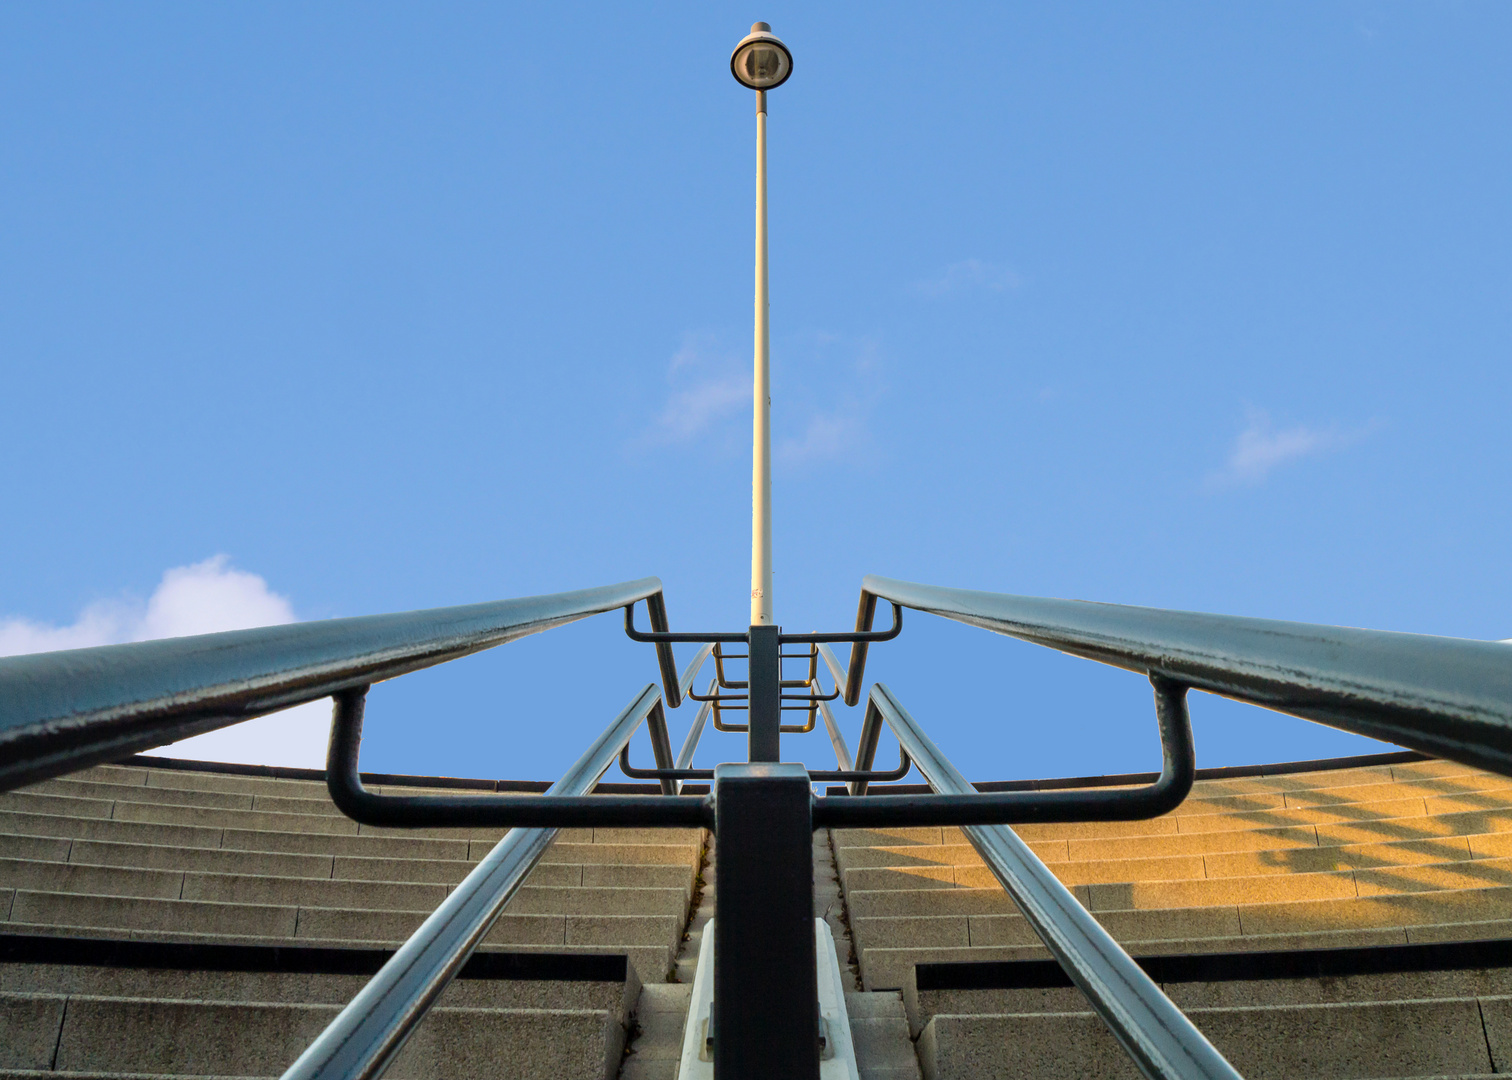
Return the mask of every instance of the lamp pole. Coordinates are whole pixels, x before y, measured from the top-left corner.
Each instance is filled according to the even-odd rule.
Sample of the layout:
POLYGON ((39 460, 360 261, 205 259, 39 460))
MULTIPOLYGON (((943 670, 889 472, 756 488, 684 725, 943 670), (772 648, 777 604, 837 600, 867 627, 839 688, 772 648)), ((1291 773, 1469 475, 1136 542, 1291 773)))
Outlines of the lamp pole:
POLYGON ((756 190, 753 453, 752 580, 750 621, 752 625, 767 625, 773 622, 771 496, 769 295, 766 168, 767 140, 766 92, 759 89, 756 93, 757 154, 756 190))
POLYGON ((792 72, 792 56, 784 44, 771 33, 769 24, 757 22, 731 55, 731 70, 737 80, 756 92, 757 141, 755 259, 751 593, 750 624, 755 627, 773 625, 770 416, 771 409, 769 368, 770 356, 768 274, 767 179, 767 91, 784 82, 792 72))

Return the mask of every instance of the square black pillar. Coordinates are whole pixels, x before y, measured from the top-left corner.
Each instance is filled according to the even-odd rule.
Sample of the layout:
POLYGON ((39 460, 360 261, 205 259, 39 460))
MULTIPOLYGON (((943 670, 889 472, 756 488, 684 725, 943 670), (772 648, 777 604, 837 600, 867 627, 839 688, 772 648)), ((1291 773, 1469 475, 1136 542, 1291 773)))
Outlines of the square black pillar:
POLYGON ((780 758, 781 686, 780 627, 768 625, 751 625, 748 631, 748 702, 749 708, 748 761, 753 762, 778 762, 780 758))
POLYGON ((713 1054, 715 1080, 819 1080, 820 1060, 813 893, 811 788, 807 770, 800 764, 720 764, 715 771, 717 885, 714 941, 713 1054))

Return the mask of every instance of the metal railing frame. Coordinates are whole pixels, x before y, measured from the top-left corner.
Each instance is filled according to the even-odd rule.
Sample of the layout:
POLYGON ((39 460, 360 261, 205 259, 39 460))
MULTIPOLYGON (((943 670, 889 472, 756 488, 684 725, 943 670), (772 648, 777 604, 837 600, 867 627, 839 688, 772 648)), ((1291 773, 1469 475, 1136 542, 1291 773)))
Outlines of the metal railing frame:
MULTIPOLYGON (((410 1035, 468 959, 544 853, 559 830, 555 827, 512 828, 285 1072, 283 1080, 376 1080, 392 1062, 410 1035)), ((559 814, 566 807, 607 798, 587 795, 643 721, 662 707, 656 687, 648 684, 565 774, 544 794, 518 797, 559 814)), ((355 729, 334 722, 327 777, 343 775, 349 784, 355 777, 363 691, 355 690, 338 697, 337 709, 356 719, 355 729)), ((341 785, 332 782, 333 797, 341 785)))
MULTIPOLYGON (((686 634, 669 631, 660 582, 654 578, 553 596, 0 659, 0 791, 326 696, 335 697, 327 782, 338 807, 361 822, 388 825, 506 825, 514 827, 288 1072, 290 1080, 375 1080, 535 864, 559 827, 571 825, 717 825, 726 798, 728 826, 764 806, 787 821, 780 846, 758 827, 720 836, 721 876, 743 865, 752 889, 800 888, 810 868, 804 828, 921 824, 958 824, 1147 1077, 1233 1077, 1233 1071, 1009 829, 1006 823, 1150 817, 1173 809, 1190 789, 1195 768, 1184 698, 1189 688, 1202 689, 1512 776, 1512 655, 1503 644, 945 589, 871 576, 864 579, 854 633, 785 635, 776 626, 755 626, 745 633, 686 634), (854 760, 825 700, 816 702, 841 769, 821 773, 779 763, 782 644, 812 644, 850 705, 860 702, 868 644, 897 636, 905 605, 1148 675, 1154 688, 1165 764, 1156 782, 1144 788, 975 793, 883 685, 873 687, 854 760), (648 685, 560 782, 545 795, 389 796, 364 789, 357 762, 368 685, 617 607, 624 608, 627 635, 656 646, 663 693, 648 685), (682 779, 709 772, 689 768, 710 711, 705 703, 673 760, 662 707, 683 701, 715 642, 744 642, 750 669, 749 765, 721 767, 708 797, 677 795, 682 779), (660 780, 662 795, 586 795, 635 733, 646 721, 658 768, 634 772, 660 780), (898 735, 902 770, 917 764, 934 795, 868 794, 867 783, 899 774, 871 771, 883 723, 898 735), (679 679, 673 664, 674 641, 704 645, 679 679), (809 784, 830 778, 850 781, 849 795, 814 796, 809 784), (893 606, 893 628, 871 631, 877 602, 893 606), (652 630, 634 629, 633 606, 646 599, 652 630), (849 665, 842 667, 826 643, 850 641, 849 665)), ((772 972, 813 965, 813 942, 801 903, 777 920, 754 894, 723 898, 785 943, 732 968, 740 937, 726 939, 727 962, 715 978, 759 1004, 772 972)), ((744 1061, 728 1044, 716 1054, 725 1078, 756 1076, 780 1060, 787 1075, 817 1076, 818 1059, 805 1028, 775 1009, 741 1014, 761 1062, 744 1061)), ((738 918, 715 921, 724 934, 737 934, 738 918)))
MULTIPOLYGON (((1238 1080, 1239 1074, 1016 834, 1004 825, 965 825, 962 831, 1059 963, 1143 1073, 1154 1080, 1238 1080)), ((870 692, 868 716, 886 721, 939 798, 968 800, 994 798, 978 793, 944 756, 885 685, 877 683, 870 692)), ((1162 777, 1151 788, 1158 788, 1169 777, 1189 790, 1194 767, 1184 688, 1153 675, 1157 714, 1166 751, 1162 777)), ((1086 791, 1045 793, 1077 799, 1118 793, 1086 791)))
MULTIPOLYGON (((1000 824, 1145 819, 1171 812, 1186 798, 1196 777, 1195 754, 1185 706, 1186 688, 1157 674, 1150 676, 1155 689, 1157 723, 1162 751, 1162 770, 1154 782, 1144 787, 977 793, 974 788, 931 794, 866 795, 870 778, 864 775, 874 761, 883 721, 896 728, 886 709, 891 696, 878 696, 877 683, 869 700, 856 753, 857 769, 864 771, 851 782, 849 796, 817 798, 814 820, 829 827, 886 827, 890 826, 1000 824)), ((908 757, 914 756, 910 745, 900 736, 900 747, 908 757)))
MULTIPOLYGON (((332 731, 327 767, 327 788, 338 809, 358 823, 381 827, 585 827, 622 825, 628 818, 645 827, 711 826, 712 806, 705 796, 678 796, 671 788, 671 780, 662 778, 663 795, 623 795, 556 792, 547 798, 532 794, 387 795, 368 791, 361 782, 358 762, 366 686, 340 692, 334 696, 332 731)), ((661 699, 653 684, 642 692, 653 695, 643 714, 659 761, 671 766, 671 754, 661 699)), ((616 752, 628 749, 628 735, 616 752)))
MULTIPOLYGON (((309 622, 207 635, 0 658, 0 792, 43 780, 461 657, 616 608, 647 600, 653 630, 667 629, 661 580, 650 578, 579 591, 412 612, 309 622)), ((658 642, 658 661, 667 706, 676 708, 682 700, 670 643, 658 642)))
MULTIPOLYGON (((868 629, 878 598, 1143 674, 1158 674, 1184 685, 1506 775, 1512 775, 1512 652, 1502 643, 944 588, 868 575, 864 580, 857 630, 868 629)), ((847 672, 846 703, 858 704, 866 657, 865 647, 853 647, 847 672)))

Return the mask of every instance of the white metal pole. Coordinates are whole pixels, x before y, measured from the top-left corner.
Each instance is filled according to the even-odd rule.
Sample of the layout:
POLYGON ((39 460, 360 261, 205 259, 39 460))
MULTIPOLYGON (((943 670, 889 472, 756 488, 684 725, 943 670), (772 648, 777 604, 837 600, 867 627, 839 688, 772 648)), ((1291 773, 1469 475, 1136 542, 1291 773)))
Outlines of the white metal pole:
POLYGON ((751 625, 769 625, 773 623, 772 588, 771 467, 770 434, 769 325, 766 172, 766 144, 767 120, 765 91, 757 91, 757 160, 756 193, 755 292, 752 523, 751 625))

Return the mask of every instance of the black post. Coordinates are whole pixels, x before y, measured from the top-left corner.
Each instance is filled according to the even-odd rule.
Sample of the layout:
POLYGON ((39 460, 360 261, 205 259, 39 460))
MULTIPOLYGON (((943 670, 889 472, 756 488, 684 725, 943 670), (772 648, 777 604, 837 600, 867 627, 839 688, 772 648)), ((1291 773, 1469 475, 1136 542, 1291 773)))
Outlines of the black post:
POLYGON ((780 762, 781 688, 780 627, 771 625, 751 625, 748 634, 749 731, 748 740, 748 761, 753 762, 780 762))
POLYGON ((713 1056, 715 1080, 819 1080, 820 1064, 815 937, 813 906, 811 787, 808 773, 801 764, 719 764, 715 770, 717 892, 714 943, 713 1056))

